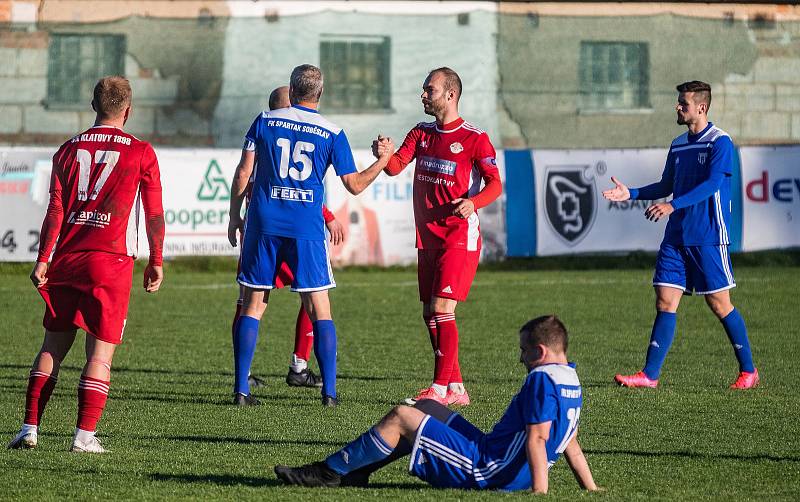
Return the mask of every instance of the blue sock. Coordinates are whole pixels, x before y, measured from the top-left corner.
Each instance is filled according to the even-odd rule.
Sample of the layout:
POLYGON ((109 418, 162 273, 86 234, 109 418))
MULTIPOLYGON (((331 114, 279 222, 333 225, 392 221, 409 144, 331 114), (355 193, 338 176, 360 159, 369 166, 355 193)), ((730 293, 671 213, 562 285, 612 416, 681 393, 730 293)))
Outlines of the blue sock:
POLYGON ((258 337, 259 325, 259 320, 248 316, 240 316, 237 323, 233 346, 234 352, 235 374, 235 381, 234 392, 246 395, 250 393, 248 378, 255 350, 258 337))
POLYGON ((752 359, 752 355, 745 323, 738 310, 735 308, 724 318, 720 320, 732 345, 741 371, 751 373, 756 371, 752 359))
POLYGON ((387 458, 395 449, 390 447, 373 427, 340 450, 329 456, 325 461, 326 465, 340 475, 344 475, 366 466, 377 463, 387 458))
POLYGON ((654 322, 646 358, 646 362, 643 371, 651 380, 658 380, 661 369, 674 337, 676 325, 676 313, 658 311, 654 322))
POLYGON ((314 341, 314 352, 318 362, 323 381, 322 394, 324 396, 336 397, 337 344, 336 331, 333 320, 319 320, 313 323, 314 341))

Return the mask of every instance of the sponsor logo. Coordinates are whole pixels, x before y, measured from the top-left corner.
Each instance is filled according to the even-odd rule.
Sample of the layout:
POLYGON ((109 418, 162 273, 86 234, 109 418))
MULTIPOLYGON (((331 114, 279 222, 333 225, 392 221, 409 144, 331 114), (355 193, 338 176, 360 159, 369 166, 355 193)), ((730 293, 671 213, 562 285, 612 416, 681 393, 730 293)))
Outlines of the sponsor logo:
POLYGON ((426 140, 422 139, 419 144, 420 148, 427 148, 428 144, 426 140))
POLYGON ((99 228, 105 228, 111 223, 111 212, 85 211, 72 211, 68 219, 68 223, 79 225, 87 225, 99 228))
POLYGON ((441 290, 441 292, 446 293, 452 294, 453 293, 452 289, 450 285, 447 286, 441 290))
POLYGON ((568 166, 548 166, 545 179, 545 210, 547 222, 557 235, 569 246, 573 246, 580 242, 587 234, 594 222, 596 214, 595 178, 586 179, 590 166, 568 166))
POLYGON ((297 189, 288 187, 272 186, 270 196, 274 199, 305 202, 313 202, 313 191, 309 190, 297 189))
POLYGON ((450 145, 450 149, 452 153, 456 154, 461 153, 464 149, 462 145, 458 142, 455 142, 450 145))
POLYGON ((560 392, 561 397, 573 399, 580 398, 583 391, 579 388, 577 389, 572 389, 562 388, 560 392))
POLYGON ((762 171, 759 178, 749 181, 745 185, 745 193, 748 200, 752 202, 765 203, 770 202, 770 192, 774 200, 785 203, 791 203, 800 201, 800 178, 780 178, 770 183, 769 176, 767 171, 762 171))
POLYGON ((201 184, 197 192, 197 198, 202 201, 226 201, 230 199, 230 190, 227 182, 216 159, 212 159, 209 164, 201 184))
POLYGON ((701 152, 703 153, 699 153, 698 156, 697 160, 699 164, 704 165, 706 162, 707 156, 707 152, 701 152))
POLYGON ((425 156, 419 158, 417 165, 420 169, 441 174, 445 174, 453 176, 455 173, 457 164, 453 161, 446 160, 425 156))

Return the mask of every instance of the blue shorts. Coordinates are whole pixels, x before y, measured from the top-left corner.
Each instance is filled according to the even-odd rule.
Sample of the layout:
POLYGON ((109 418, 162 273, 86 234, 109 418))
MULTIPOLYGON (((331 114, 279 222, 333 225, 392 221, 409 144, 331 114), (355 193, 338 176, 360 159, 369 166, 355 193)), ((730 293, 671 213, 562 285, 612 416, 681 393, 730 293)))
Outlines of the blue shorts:
POLYGON ((484 434, 477 428, 459 415, 454 413, 449 417, 447 425, 430 416, 425 417, 418 430, 410 457, 409 472, 416 477, 438 488, 450 488, 473 489, 478 488, 473 472, 473 467, 480 459, 479 443, 484 434))
POLYGON ((327 241, 305 240, 250 232, 246 232, 241 254, 241 268, 236 280, 242 285, 256 289, 274 289, 275 280, 280 270, 281 263, 285 261, 294 274, 291 290, 297 292, 310 292, 330 289, 336 287, 330 262, 327 241))
POLYGON ((731 263, 727 245, 691 246, 678 246, 662 243, 657 258, 653 282, 653 286, 662 286, 680 289, 687 294, 694 292, 700 295, 710 294, 736 287, 733 275, 731 263))

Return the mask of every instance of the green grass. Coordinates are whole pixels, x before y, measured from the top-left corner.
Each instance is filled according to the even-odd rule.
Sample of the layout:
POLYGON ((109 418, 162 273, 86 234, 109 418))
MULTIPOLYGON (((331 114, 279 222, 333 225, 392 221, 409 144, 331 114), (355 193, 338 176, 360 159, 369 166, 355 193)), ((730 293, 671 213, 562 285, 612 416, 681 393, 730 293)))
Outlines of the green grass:
MULTIPOLYGON (((427 500, 456 499, 483 500, 528 495, 433 490, 407 474, 402 462, 375 474, 371 489, 310 490, 281 487, 271 470, 276 463, 302 463, 322 457, 370 426, 398 400, 430 382, 432 358, 419 311, 413 270, 340 270, 332 299, 339 337, 339 390, 342 404, 337 409, 322 409, 316 391, 289 388, 283 383, 292 343, 298 297, 283 290, 274 294, 261 332, 253 373, 265 376, 269 386, 255 391, 265 406, 247 409, 229 407, 232 376, 229 324, 237 291, 230 271, 194 272, 178 265, 169 267, 162 291, 150 297, 137 288, 133 293, 125 340, 115 357, 110 401, 100 424, 100 435, 112 453, 104 456, 67 454, 76 414, 75 390, 83 360, 82 335, 65 363, 44 420, 37 451, 0 451, 0 498, 34 500, 79 499, 177 499, 344 500, 373 498, 427 500)), ((624 390, 611 384, 613 373, 640 369, 653 317, 650 269, 583 271, 480 270, 469 300, 458 308, 461 364, 473 402, 462 414, 485 430, 492 426, 522 382, 525 373, 518 361, 516 330, 525 320, 551 311, 560 315, 571 332, 570 358, 576 362, 586 395, 580 437, 596 479, 607 491, 596 495, 581 494, 563 460, 551 469, 551 493, 556 499, 673 500, 797 500, 800 496, 800 437, 797 357, 800 315, 796 293, 800 267, 736 268, 738 285, 733 296, 747 322, 763 385, 752 392, 727 391, 738 368, 722 328, 700 298, 686 298, 679 313, 678 334, 664 369, 658 390, 624 390)), ((27 372, 41 341, 42 302, 27 278, 27 267, 0 268, 0 433, 10 440, 22 418, 27 372)))

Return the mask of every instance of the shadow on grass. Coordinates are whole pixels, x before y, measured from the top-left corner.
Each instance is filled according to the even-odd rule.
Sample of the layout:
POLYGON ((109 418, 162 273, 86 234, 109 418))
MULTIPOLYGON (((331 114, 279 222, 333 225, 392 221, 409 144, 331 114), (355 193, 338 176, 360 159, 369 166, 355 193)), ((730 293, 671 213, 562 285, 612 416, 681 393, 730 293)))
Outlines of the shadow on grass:
POLYGON ((800 462, 800 456, 789 455, 785 456, 764 454, 755 454, 751 455, 739 454, 721 454, 700 453, 683 451, 669 452, 640 451, 618 450, 596 450, 586 449, 584 453, 600 455, 647 457, 660 457, 669 458, 674 457, 695 459, 718 460, 759 461, 784 462, 800 462))
POLYGON ((233 475, 207 474, 203 475, 189 474, 169 474, 156 473, 148 475, 152 481, 167 482, 194 483, 208 483, 226 486, 233 486, 240 485, 254 487, 264 487, 283 486, 282 482, 276 479, 269 479, 261 477, 256 477, 233 475))
POLYGON ((141 440, 172 441, 218 444, 277 445, 329 446, 341 446, 342 441, 324 440, 283 440, 266 438, 262 439, 251 439, 239 437, 221 436, 195 436, 189 435, 167 436, 156 436, 134 435, 130 437, 141 440))

